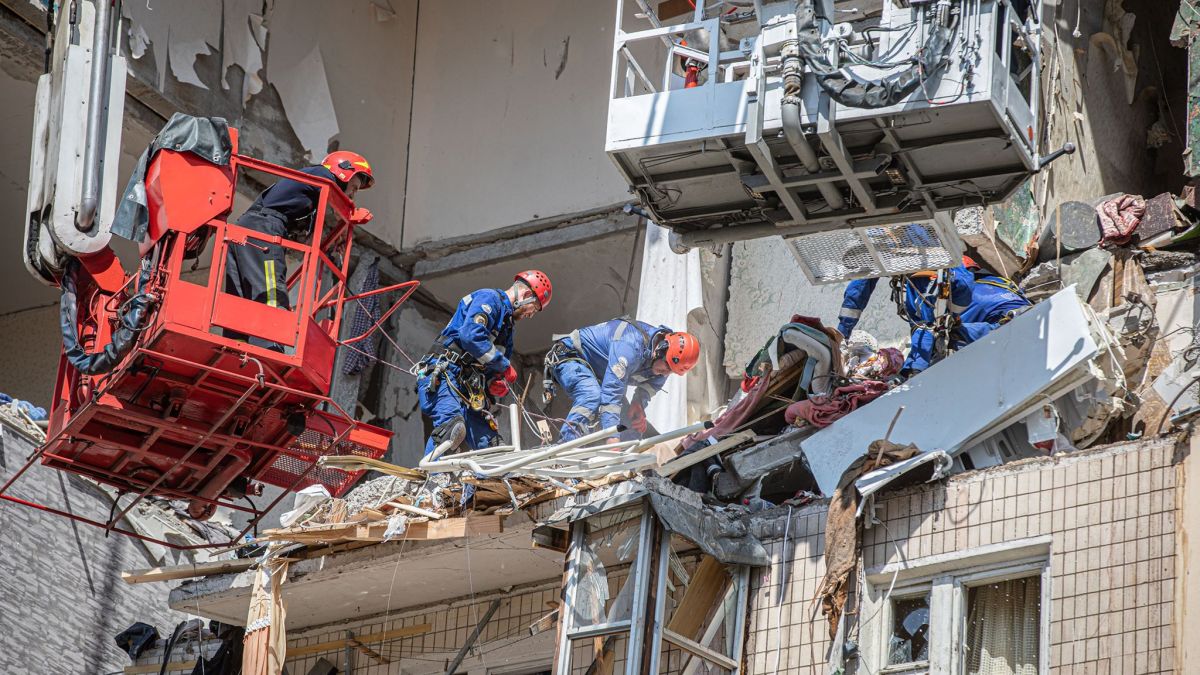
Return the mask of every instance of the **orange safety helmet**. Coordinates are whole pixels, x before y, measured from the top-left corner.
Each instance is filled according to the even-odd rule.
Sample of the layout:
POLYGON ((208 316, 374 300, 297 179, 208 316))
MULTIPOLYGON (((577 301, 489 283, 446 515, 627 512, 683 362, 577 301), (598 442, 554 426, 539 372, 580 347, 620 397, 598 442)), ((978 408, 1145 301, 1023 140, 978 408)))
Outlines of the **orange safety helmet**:
POLYGON ((981 269, 980 265, 972 258, 969 256, 964 254, 962 257, 962 265, 968 269, 981 269))
POLYGON ((538 270, 526 270, 515 275, 514 280, 524 283, 533 293, 539 304, 539 309, 545 309, 548 305, 550 301, 552 293, 552 285, 548 276, 544 273, 538 270))
POLYGON ((662 356, 671 372, 678 375, 683 375, 693 368, 698 361, 700 353, 700 341, 694 336, 685 332, 673 332, 667 334, 664 339, 665 343, 665 348, 662 356))
POLYGON ((349 183, 355 175, 363 174, 364 180, 361 189, 368 189, 374 185, 374 179, 372 170, 366 159, 361 155, 348 151, 336 151, 327 155, 322 162, 323 166, 335 175, 338 181, 344 184, 349 183))

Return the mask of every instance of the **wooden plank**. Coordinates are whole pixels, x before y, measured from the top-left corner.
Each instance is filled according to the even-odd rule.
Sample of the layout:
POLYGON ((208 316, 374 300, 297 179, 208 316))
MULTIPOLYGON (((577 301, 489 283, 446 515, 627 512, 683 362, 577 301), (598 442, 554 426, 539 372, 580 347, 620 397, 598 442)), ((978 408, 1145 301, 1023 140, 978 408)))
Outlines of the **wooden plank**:
POLYGON ((714 606, 722 596, 722 592, 729 578, 728 574, 724 565, 711 556, 705 555, 684 592, 684 596, 668 624, 667 629, 692 639, 696 637, 703 626, 707 617, 711 614, 714 606))
MULTIPOLYGON (((405 533, 397 539, 410 540, 434 540, 503 533, 502 515, 483 515, 433 521, 409 522, 405 533)), ((298 530, 268 530, 258 539, 272 541, 282 540, 302 542, 329 542, 346 541, 381 542, 388 527, 387 520, 360 524, 341 524, 330 527, 323 526, 298 530)))
MULTIPOLYGON (((146 665, 136 665, 126 666, 123 671, 125 675, 158 674, 163 667, 162 664, 150 664, 146 665)), ((170 662, 166 664, 166 672, 181 670, 189 670, 195 668, 197 661, 192 659, 192 661, 170 662)))
MULTIPOLYGON (((354 641, 361 644, 370 644, 415 636, 427 633, 432 630, 432 624, 420 624, 414 626, 406 627, 378 633, 356 636, 354 641)), ((289 647, 286 651, 286 659, 291 659, 298 656, 339 650, 349 646, 358 647, 345 638, 301 647, 289 647)))
POLYGON ((662 638, 693 655, 731 671, 737 670, 738 664, 731 658, 707 648, 668 629, 663 629, 662 638))
POLYGON ((691 453, 676 458, 659 467, 658 472, 664 476, 671 476, 683 470, 737 446, 754 438, 754 432, 746 430, 729 436, 714 444, 691 453))
POLYGON ((257 564, 258 559, 248 559, 223 560, 205 563, 183 565, 136 570, 122 571, 121 576, 122 580, 129 584, 166 581, 245 571, 257 564))

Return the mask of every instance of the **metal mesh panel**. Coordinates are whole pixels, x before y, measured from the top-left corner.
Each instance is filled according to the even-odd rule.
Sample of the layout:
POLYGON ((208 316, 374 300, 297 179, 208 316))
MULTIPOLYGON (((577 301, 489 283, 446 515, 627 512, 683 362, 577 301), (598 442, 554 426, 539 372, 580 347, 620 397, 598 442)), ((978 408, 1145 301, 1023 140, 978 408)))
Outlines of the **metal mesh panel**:
POLYGON ((356 455, 378 459, 386 452, 386 448, 373 448, 347 440, 332 444, 333 436, 309 429, 299 436, 288 448, 286 452, 279 454, 271 465, 259 476, 259 480, 276 486, 298 490, 318 483, 324 486, 335 498, 347 490, 365 471, 347 471, 331 467, 315 466, 299 484, 295 482, 320 456, 337 455, 356 455))
POLYGON ((911 273, 923 270, 947 268, 958 263, 962 247, 955 233, 933 221, 835 230, 808 235, 788 240, 797 260, 813 284, 827 284, 859 278, 869 278, 911 273))

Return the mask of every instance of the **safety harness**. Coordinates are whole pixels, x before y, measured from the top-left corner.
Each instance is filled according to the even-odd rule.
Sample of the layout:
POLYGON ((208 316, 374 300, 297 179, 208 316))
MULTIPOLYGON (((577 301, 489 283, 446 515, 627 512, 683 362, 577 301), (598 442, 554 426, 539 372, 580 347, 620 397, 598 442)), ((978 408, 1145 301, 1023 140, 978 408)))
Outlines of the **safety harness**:
MULTIPOLYGON (((588 367, 594 377, 599 380, 599 376, 584 357, 580 348, 580 329, 575 329, 572 333, 553 336, 554 343, 545 356, 543 372, 543 404, 549 404, 558 389, 553 377, 553 371, 564 362, 577 361, 588 367), (565 338, 570 338, 572 347, 566 344, 565 338)), ((611 339, 615 341, 620 339, 628 326, 632 326, 643 336, 652 361, 657 357, 653 348, 655 336, 669 330, 663 327, 653 333, 648 333, 635 321, 627 316, 622 316, 614 319, 621 322, 616 328, 611 339)))
MULTIPOLYGON (((446 382, 451 391, 473 411, 482 411, 487 408, 488 396, 486 379, 484 370, 485 365, 463 349, 452 337, 443 343, 443 337, 439 337, 432 344, 425 355, 413 366, 411 373, 417 377, 429 376, 429 389, 436 391, 443 377, 446 382), (458 366, 458 378, 448 376, 447 372, 450 365, 458 366)), ((493 334, 493 345, 497 335, 504 330, 505 325, 501 325, 493 334)))

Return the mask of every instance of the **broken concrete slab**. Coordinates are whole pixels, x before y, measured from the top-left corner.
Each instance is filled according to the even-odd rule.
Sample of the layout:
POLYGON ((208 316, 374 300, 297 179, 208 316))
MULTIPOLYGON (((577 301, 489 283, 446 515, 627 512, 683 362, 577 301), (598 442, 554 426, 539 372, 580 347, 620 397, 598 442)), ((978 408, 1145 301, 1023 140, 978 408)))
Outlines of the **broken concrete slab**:
POLYGON ((901 405, 909 412, 898 419, 890 437, 893 442, 915 444, 924 451, 943 450, 952 455, 1021 419, 1040 400, 1057 398, 1093 378, 1089 363, 1102 351, 1098 337, 1104 329, 1071 286, 1030 309, 1026 313, 933 366, 911 380, 801 442, 801 446, 821 491, 831 495, 843 470, 875 440, 884 438, 901 405))

